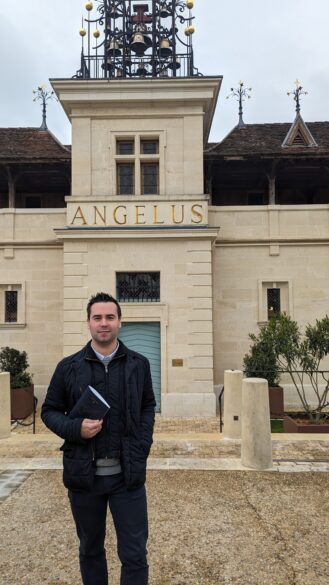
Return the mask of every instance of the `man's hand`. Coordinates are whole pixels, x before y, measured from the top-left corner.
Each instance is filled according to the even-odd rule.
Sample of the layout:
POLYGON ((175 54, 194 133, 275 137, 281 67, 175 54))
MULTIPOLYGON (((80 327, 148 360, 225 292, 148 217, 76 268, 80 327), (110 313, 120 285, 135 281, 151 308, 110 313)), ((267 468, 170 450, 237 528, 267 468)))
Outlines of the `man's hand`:
POLYGON ((95 420, 84 418, 81 427, 81 434, 82 438, 87 439, 91 439, 101 431, 103 422, 102 420, 95 420))

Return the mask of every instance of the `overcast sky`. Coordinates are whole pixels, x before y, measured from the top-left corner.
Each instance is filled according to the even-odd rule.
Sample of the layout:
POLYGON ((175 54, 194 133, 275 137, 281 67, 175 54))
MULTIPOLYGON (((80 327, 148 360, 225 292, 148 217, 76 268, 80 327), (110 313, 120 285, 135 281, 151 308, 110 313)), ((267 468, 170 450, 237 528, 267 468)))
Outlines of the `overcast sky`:
MULTIPOLYGON (((229 0, 195 0, 194 14, 196 32, 194 36, 195 63, 202 73, 208 75, 220 75, 224 77, 210 139, 214 141, 221 140, 237 122, 238 105, 233 99, 225 100, 232 86, 237 87, 240 79, 253 88, 252 99, 245 102, 245 123, 288 122, 294 119, 294 101, 286 92, 294 88, 294 82, 297 77, 309 94, 302 101, 302 115, 306 121, 318 121, 329 120, 329 73, 328 69, 329 43, 328 25, 329 19, 329 0, 229 0)), ((32 90, 52 78, 61 77, 71 77, 79 67, 81 40, 78 33, 85 4, 83 0, 16 0, 14 4, 0 0, 0 54, 1 82, 0 127, 28 126, 37 127, 41 122, 40 106, 33 102, 32 90)), ((59 103, 53 102, 48 107, 48 126, 63 143, 70 143, 70 125, 59 103)))

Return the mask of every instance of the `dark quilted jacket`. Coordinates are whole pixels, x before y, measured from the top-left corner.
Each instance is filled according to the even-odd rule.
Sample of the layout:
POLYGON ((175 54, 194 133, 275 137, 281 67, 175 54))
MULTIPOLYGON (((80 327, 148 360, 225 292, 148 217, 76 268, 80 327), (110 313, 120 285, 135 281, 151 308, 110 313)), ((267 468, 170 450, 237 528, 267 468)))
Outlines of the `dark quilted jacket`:
MULTIPOLYGON (((95 439, 85 440, 80 436, 82 419, 71 419, 67 416, 87 385, 95 385, 95 368, 104 367, 97 359, 89 343, 77 353, 63 359, 58 365, 52 377, 42 409, 41 416, 47 427, 65 440, 62 447, 64 472, 63 477, 65 486, 70 489, 81 490, 91 489, 94 475, 95 439)), ((120 430, 121 445, 120 454, 127 489, 137 488, 145 482, 146 474, 146 461, 152 442, 155 411, 155 401, 152 385, 149 362, 144 356, 127 348, 120 341, 120 352, 124 361, 123 397, 120 430)), ((99 385, 101 379, 97 377, 99 385)))

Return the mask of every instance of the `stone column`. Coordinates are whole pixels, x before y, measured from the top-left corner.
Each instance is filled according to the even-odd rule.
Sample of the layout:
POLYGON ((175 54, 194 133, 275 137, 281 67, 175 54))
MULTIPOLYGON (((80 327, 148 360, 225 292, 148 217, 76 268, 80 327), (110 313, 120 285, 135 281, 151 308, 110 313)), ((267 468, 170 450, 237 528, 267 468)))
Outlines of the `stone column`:
POLYGON ((269 404, 268 389, 268 384, 267 380, 259 378, 248 378, 243 380, 242 389, 242 410, 241 433, 241 462, 243 466, 260 470, 271 468, 273 464, 272 459, 272 451, 269 404))
POLYGON ((17 177, 10 167, 11 166, 7 166, 6 168, 8 181, 8 207, 11 208, 15 208, 16 204, 16 183, 17 177))
POLYGON ((225 438, 236 439, 241 439, 241 413, 242 391, 242 385, 243 375, 241 370, 226 370, 224 374, 224 423, 223 434, 225 438))
POLYGON ((11 416, 10 393, 10 373, 0 373, 0 439, 9 437, 11 430, 11 416))
POLYGON ((276 203, 276 177, 274 176, 270 176, 269 179, 269 205, 275 205, 276 203))

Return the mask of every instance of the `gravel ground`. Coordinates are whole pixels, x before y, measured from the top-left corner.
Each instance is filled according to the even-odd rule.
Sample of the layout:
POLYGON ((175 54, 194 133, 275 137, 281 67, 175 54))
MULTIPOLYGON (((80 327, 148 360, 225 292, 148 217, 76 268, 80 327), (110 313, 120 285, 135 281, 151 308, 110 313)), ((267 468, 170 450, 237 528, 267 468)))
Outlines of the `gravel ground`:
MULTIPOLYGON (((149 471, 147 484, 149 507, 150 535, 149 545, 150 585, 328 585, 329 581, 328 555, 329 531, 328 474, 275 474, 238 472, 166 471, 149 471)), ((80 581, 77 559, 77 541, 65 491, 61 482, 61 473, 56 471, 35 472, 8 498, 0 505, 0 585, 78 585, 80 581)), ((107 547, 112 585, 119 585, 119 564, 116 557, 113 527, 108 523, 107 547)))
MULTIPOLYGON (((179 418, 181 417, 167 418, 163 417, 159 414, 155 414, 155 432, 165 433, 166 432, 185 432, 206 432, 208 433, 215 432, 219 433, 220 422, 219 417, 205 418, 196 417, 190 418, 179 418)), ((25 426, 17 423, 12 423, 12 429, 15 433, 32 435, 32 416, 31 416, 24 420, 25 426)), ((45 426, 40 417, 40 408, 37 409, 35 421, 35 429, 36 433, 51 433, 47 427, 45 426)))

